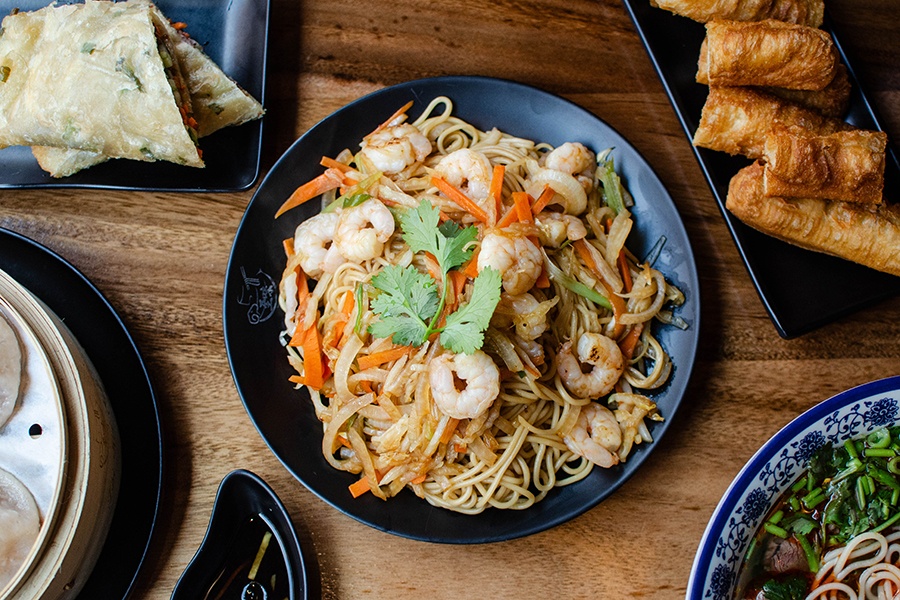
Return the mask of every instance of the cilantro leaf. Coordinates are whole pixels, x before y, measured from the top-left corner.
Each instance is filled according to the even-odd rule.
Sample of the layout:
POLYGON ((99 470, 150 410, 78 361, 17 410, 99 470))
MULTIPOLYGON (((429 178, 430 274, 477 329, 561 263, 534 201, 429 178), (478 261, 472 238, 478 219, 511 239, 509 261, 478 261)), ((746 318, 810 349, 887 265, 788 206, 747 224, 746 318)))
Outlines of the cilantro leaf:
POLYGON ((419 272, 412 266, 389 265, 371 279, 373 286, 382 292, 373 299, 371 305, 372 309, 381 318, 370 325, 369 332, 376 337, 385 338, 391 337, 395 344, 420 346, 428 336, 428 322, 438 311, 439 300, 433 279, 419 272))
POLYGON ((461 228, 451 220, 439 226, 440 211, 424 199, 417 208, 406 211, 400 215, 400 221, 403 232, 403 238, 414 252, 429 252, 436 258, 445 276, 451 269, 461 265, 470 258, 473 250, 472 243, 477 238, 477 228, 471 227, 461 228))
POLYGON ((500 297, 501 277, 499 272, 489 267, 483 270, 475 279, 472 294, 469 302, 447 317, 445 326, 440 335, 440 341, 443 346, 456 353, 470 354, 482 346, 483 342, 483 334, 489 323, 500 297))
POLYGON ((765 583, 762 589, 763 595, 766 600, 801 600, 807 596, 807 583, 805 579, 797 576, 793 576, 783 580, 771 580, 765 583))

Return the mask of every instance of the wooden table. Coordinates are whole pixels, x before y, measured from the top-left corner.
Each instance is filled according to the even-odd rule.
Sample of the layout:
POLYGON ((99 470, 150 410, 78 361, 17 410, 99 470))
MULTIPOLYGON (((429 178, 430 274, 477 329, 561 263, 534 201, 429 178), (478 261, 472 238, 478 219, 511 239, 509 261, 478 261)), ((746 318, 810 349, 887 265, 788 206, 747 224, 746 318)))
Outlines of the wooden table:
MULTIPOLYGON (((0 190, 0 225, 35 239, 68 259, 96 284, 124 319, 145 359, 159 399, 165 438, 166 476, 158 526, 134 598, 166 599, 205 533, 215 492, 222 477, 235 468, 248 468, 263 477, 283 499, 304 539, 316 549, 324 598, 422 598, 529 597, 547 593, 560 598, 683 597, 697 544, 717 501, 741 466, 771 435, 801 411, 843 389, 900 372, 900 297, 889 300, 794 340, 779 339, 754 290, 680 126, 623 5, 615 0, 534 0, 530 2, 412 1, 272 0, 263 171, 267 170, 296 137, 340 106, 382 87, 421 77, 451 74, 489 75, 521 81, 568 98, 602 117, 641 151, 671 192, 690 234, 701 276, 703 323, 698 359, 689 390, 672 428, 640 470, 618 492, 585 515, 552 530, 512 542, 466 547, 436 545, 406 540, 368 528, 328 507, 292 478, 271 453, 250 422, 233 385, 225 353, 221 316, 224 274, 232 239, 252 192, 180 194, 77 190, 0 190)), ((900 5, 894 0, 829 0, 830 8, 861 77, 887 123, 890 138, 900 141, 900 5)))

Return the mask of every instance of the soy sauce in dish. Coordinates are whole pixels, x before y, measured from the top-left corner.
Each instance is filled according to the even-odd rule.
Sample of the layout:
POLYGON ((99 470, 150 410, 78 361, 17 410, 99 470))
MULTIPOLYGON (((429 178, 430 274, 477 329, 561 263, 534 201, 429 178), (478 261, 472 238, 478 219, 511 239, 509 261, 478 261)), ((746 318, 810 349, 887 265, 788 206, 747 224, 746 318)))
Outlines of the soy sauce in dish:
POLYGON ((226 554, 226 558, 203 600, 285 600, 289 598, 289 585, 285 561, 277 540, 268 524, 257 515, 244 521, 237 529, 226 554))

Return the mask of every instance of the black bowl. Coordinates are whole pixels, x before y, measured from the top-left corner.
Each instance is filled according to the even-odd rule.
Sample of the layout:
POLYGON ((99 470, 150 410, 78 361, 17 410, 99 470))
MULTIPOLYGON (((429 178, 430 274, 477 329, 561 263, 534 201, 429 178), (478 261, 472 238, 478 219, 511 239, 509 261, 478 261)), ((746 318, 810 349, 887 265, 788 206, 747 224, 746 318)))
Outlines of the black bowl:
POLYGON ((698 280, 692 250, 676 207, 654 172, 628 142, 593 114, 559 97, 528 86, 502 80, 473 77, 445 77, 408 82, 373 93, 341 109, 312 128, 289 149, 268 174, 249 205, 235 239, 226 276, 224 296, 225 341, 235 383, 249 415, 274 453, 301 482, 326 502, 362 522, 383 531, 420 540, 453 543, 473 543, 506 540, 538 532, 567 521, 599 503, 631 476, 660 442, 686 390, 697 347, 700 313, 698 280), (557 145, 566 141, 580 141, 597 151, 612 147, 616 167, 635 199, 636 230, 631 234, 629 248, 641 258, 664 236, 666 241, 655 266, 684 291, 687 301, 678 313, 690 324, 686 332, 672 327, 657 327, 656 334, 676 365, 670 383, 653 395, 666 422, 651 425, 655 442, 639 447, 625 463, 612 469, 595 469, 583 482, 555 490, 537 505, 521 511, 490 510, 471 516, 433 507, 407 490, 385 503, 369 494, 353 499, 346 488, 357 477, 333 469, 321 454, 322 428, 305 393, 294 389, 288 378, 292 373, 278 339, 284 318, 277 306, 277 283, 286 263, 281 240, 291 237, 298 223, 318 211, 313 201, 275 220, 274 212, 298 185, 321 173, 320 157, 335 155, 344 148, 356 149, 363 136, 410 99, 416 102, 409 116, 414 117, 432 99, 443 94, 454 102, 454 114, 485 130, 495 126, 512 134, 557 145))
MULTIPOLYGON (((260 577, 266 586, 270 585, 268 575, 277 572, 276 583, 280 592, 277 597, 292 600, 304 600, 309 597, 308 565, 305 559, 290 516, 276 494, 260 477, 246 470, 236 470, 226 475, 219 487, 211 515, 207 533, 196 554, 185 570, 174 588, 171 600, 195 600, 208 597, 214 585, 223 585, 228 580, 239 589, 251 584, 243 575, 248 563, 252 565, 266 530, 272 534, 258 572, 267 574, 265 578, 260 577), (232 572, 239 572, 238 576, 231 578, 232 572)), ((275 597, 271 588, 266 587, 266 596, 240 596, 245 597, 275 597)))

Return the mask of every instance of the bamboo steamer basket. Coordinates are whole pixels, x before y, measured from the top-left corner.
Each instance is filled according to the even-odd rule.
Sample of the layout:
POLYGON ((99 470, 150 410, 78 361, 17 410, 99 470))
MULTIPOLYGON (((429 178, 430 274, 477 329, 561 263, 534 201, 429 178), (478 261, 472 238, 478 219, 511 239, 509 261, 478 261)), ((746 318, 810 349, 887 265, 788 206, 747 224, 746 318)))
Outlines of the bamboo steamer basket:
POLYGON ((38 441, 45 444, 40 461, 43 467, 17 475, 15 464, 0 466, 16 475, 32 492, 41 512, 42 523, 39 535, 24 563, 12 579, 0 592, 0 600, 68 600, 77 596, 94 567, 108 532, 118 494, 121 465, 118 434, 114 416, 98 375, 83 349, 65 325, 38 299, 0 269, 0 309, 18 332, 27 359, 28 378, 20 395, 19 405, 11 419, 0 431, 0 460, 10 460, 10 452, 2 450, 4 444, 11 445, 14 453, 23 458, 37 455, 38 441), (34 384, 42 393, 32 394, 34 384))

